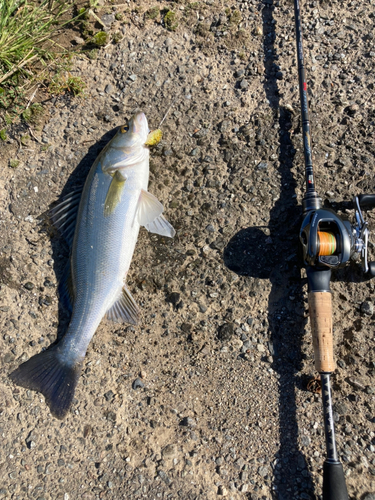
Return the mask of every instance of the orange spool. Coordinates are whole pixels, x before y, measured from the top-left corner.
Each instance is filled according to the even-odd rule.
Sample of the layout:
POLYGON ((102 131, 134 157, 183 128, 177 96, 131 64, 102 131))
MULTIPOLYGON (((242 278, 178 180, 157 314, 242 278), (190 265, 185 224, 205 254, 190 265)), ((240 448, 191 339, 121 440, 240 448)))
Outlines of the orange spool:
POLYGON ((327 232, 318 231, 318 237, 320 246, 319 247, 319 256, 326 256, 334 254, 336 250, 336 239, 333 233, 327 232))

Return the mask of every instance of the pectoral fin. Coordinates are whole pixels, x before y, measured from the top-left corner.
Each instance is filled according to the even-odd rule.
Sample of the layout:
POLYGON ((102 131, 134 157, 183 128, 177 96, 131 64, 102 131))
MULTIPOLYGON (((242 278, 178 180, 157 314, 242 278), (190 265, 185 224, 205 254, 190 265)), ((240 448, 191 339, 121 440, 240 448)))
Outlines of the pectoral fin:
POLYGON ((114 175, 108 190, 104 205, 104 216, 106 217, 112 214, 117 206, 121 200, 121 195, 126 181, 126 177, 118 170, 117 170, 114 175))
POLYGON ((142 189, 140 197, 138 202, 137 213, 137 219, 140 225, 145 226, 153 222, 156 218, 160 216, 163 211, 163 205, 159 202, 155 196, 148 192, 142 189))
POLYGON ((135 325, 138 323, 139 313, 139 309, 129 290, 126 285, 122 288, 120 297, 118 299, 108 311, 107 310, 106 317, 110 320, 116 322, 122 322, 129 323, 135 325))

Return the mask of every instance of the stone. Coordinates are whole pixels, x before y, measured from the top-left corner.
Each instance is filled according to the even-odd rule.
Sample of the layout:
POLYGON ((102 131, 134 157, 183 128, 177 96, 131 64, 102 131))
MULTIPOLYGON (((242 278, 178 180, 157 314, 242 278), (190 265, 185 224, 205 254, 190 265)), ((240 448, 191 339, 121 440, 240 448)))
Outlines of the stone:
POLYGON ((135 379, 132 385, 132 388, 135 390, 146 387, 144 385, 144 384, 140 378, 136 378, 138 379, 135 379))
POLYGON ((163 449, 161 453, 163 458, 171 458, 175 456, 176 454, 176 446, 172 444, 169 444, 163 449))
POLYGON ((115 15, 113 14, 106 14, 102 16, 101 21, 107 26, 111 26, 112 23, 115 22, 115 15))
POLYGON ((268 163, 266 161, 262 161, 257 165, 257 169, 260 170, 266 170, 268 167, 268 163))
POLYGON ((261 466, 260 468, 259 466, 258 472, 260 476, 264 477, 268 475, 269 473, 269 467, 267 466, 261 466))
POLYGON ((167 302, 168 302, 176 306, 180 300, 181 296, 180 293, 176 292, 173 292, 169 294, 167 298, 167 302))
POLYGON ((223 342, 227 342, 231 340, 233 336, 235 329, 235 325, 232 323, 225 323, 219 327, 218 335, 218 339, 222 341, 223 342))
POLYGON ((240 86, 241 90, 246 90, 249 86, 249 84, 247 80, 243 79, 240 83, 240 86))
POLYGON ((194 419, 190 417, 185 417, 181 420, 180 425, 182 426, 191 427, 195 427, 196 425, 196 423, 194 419))
POLYGON ((73 43, 76 45, 83 45, 85 44, 85 40, 82 38, 78 36, 74 36, 76 37, 73 37, 72 42, 73 43))
POLYGON ((374 307, 372 302, 365 300, 361 305, 361 313, 365 315, 366 316, 372 316, 374 312, 374 307))

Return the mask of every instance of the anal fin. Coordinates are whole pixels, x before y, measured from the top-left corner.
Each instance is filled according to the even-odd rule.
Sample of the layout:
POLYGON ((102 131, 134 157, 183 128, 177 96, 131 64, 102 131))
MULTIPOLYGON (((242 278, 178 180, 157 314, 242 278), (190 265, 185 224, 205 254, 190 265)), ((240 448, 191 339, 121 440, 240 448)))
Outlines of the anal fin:
POLYGON ((122 288, 120 297, 118 299, 107 312, 106 316, 109 320, 120 323, 121 322, 129 323, 135 325, 138 323, 139 315, 139 309, 129 290, 126 285, 122 288))
POLYGON ((150 223, 145 225, 145 227, 149 232, 163 236, 167 236, 168 237, 173 238, 175 234, 175 231, 172 225, 165 219, 163 215, 161 215, 158 217, 150 223))

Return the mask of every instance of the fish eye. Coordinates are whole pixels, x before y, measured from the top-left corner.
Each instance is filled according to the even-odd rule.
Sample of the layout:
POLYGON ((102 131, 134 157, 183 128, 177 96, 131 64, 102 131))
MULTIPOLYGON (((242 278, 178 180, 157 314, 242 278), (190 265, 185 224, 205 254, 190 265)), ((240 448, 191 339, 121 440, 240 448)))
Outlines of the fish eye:
POLYGON ((120 129, 121 133, 125 133, 128 132, 129 128, 129 125, 127 124, 125 125, 123 125, 120 129))

